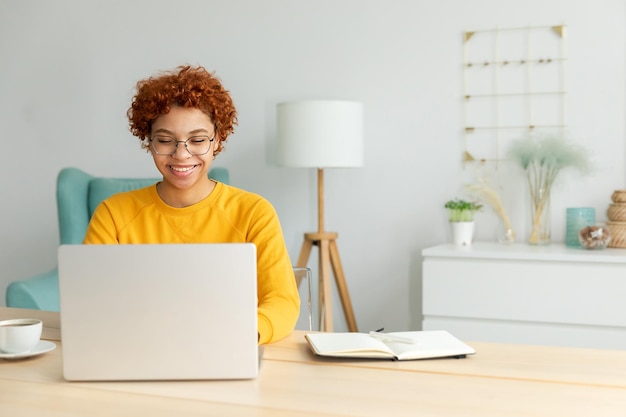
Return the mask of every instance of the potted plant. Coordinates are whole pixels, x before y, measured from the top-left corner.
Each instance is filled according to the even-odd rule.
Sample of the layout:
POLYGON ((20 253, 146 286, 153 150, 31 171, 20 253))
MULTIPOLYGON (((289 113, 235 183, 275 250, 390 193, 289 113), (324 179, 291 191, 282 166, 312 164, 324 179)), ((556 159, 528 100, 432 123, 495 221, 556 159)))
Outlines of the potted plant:
POLYGON ((451 225, 453 241, 456 245, 468 246, 472 244, 474 232, 474 214, 482 209, 482 205, 477 203, 460 199, 456 199, 454 200, 450 200, 443 205, 448 211, 448 218, 451 225))

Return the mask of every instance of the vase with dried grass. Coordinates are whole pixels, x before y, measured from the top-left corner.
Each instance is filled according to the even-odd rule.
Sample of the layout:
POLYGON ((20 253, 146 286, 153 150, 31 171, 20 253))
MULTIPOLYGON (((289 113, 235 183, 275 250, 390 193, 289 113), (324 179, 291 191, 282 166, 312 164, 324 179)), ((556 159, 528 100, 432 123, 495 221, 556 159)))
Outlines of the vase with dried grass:
POLYGON ((532 245, 542 245, 549 244, 551 240, 550 215, 550 202, 552 188, 561 171, 567 168, 571 168, 585 173, 589 168, 588 153, 581 147, 562 138, 561 137, 534 137, 521 139, 513 142, 508 155, 524 170, 529 189, 531 208, 531 225, 528 243, 532 245))
POLYGON ((465 190, 468 194, 473 195, 493 210, 501 221, 501 225, 502 230, 497 233, 498 242, 503 243, 513 243, 515 240, 515 233, 508 215, 505 209, 499 194, 494 187, 483 181, 466 185, 465 190))

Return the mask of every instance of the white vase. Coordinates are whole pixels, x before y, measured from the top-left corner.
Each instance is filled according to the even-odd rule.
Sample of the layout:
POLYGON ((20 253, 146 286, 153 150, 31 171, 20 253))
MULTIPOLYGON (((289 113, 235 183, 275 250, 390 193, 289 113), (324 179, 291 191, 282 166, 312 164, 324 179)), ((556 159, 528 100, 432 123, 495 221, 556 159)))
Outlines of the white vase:
POLYGON ((450 222, 452 233, 453 242, 455 245, 466 246, 471 245, 473 241, 474 231, 475 226, 473 221, 469 222, 450 222))

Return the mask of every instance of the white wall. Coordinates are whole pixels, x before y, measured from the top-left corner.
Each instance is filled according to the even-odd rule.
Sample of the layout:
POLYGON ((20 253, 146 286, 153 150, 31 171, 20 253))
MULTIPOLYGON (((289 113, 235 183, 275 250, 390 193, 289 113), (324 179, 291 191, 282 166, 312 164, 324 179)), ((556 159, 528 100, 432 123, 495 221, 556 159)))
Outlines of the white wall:
MULTIPOLYGON (((156 176, 151 160, 128 131, 125 116, 136 80, 183 63, 201 64, 217 73, 232 93, 239 110, 240 125, 215 164, 230 168, 233 184, 266 196, 280 213, 291 258, 297 258, 303 233, 316 230, 315 172, 273 167, 275 103, 292 99, 337 98, 363 101, 366 111, 366 166, 359 169, 339 169, 326 171, 326 229, 339 231, 339 247, 360 328, 417 329, 420 325, 421 249, 448 239, 443 202, 458 194, 471 172, 460 163, 462 148, 462 34, 465 30, 563 24, 568 25, 568 119, 572 136, 593 151, 597 169, 591 176, 559 186, 552 201, 554 241, 563 241, 565 206, 594 206, 602 219, 613 190, 625 187, 625 47, 625 5, 623 0, 531 0, 523 2, 509 0, 431 1, 318 0, 146 1, 0 0, 0 124, 5 148, 0 165, 0 188, 3 192, 0 208, 0 293, 10 281, 53 268, 58 240, 55 199, 55 176, 61 167, 76 166, 100 176, 156 176)), ((520 181, 512 181, 507 193, 520 239, 525 235, 527 197, 520 181)), ((493 239, 494 216, 489 211, 479 215, 479 238, 493 239)), ((347 328, 338 316, 336 329, 347 328)))

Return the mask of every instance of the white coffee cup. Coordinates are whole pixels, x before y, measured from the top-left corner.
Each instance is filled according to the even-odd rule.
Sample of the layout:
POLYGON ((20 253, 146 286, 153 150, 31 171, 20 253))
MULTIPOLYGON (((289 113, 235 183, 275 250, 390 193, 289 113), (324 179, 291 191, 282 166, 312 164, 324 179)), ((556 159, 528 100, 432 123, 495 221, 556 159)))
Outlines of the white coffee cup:
POLYGON ((42 321, 37 319, 16 319, 0 321, 0 351, 4 353, 23 353, 32 350, 40 340, 43 326, 42 321))

